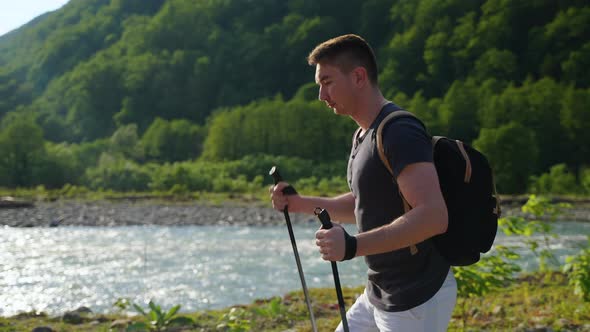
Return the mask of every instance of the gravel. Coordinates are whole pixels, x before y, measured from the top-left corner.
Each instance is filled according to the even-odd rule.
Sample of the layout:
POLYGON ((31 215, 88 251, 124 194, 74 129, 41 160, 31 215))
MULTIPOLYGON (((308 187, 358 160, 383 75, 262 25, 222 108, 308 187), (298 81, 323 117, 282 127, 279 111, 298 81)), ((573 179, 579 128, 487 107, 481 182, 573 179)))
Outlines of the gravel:
MULTIPOLYGON (((15 227, 44 227, 68 225, 87 226, 170 225, 249 225, 276 225, 285 223, 284 214, 269 207, 253 206, 242 206, 235 204, 225 204, 221 206, 193 203, 155 202, 147 200, 138 202, 123 201, 119 202, 102 201, 90 202, 71 201, 39 202, 35 203, 34 207, 26 208, 14 208, 0 209, 0 225, 15 227)), ((291 219, 292 223, 298 223, 315 221, 315 217, 291 213, 291 219)))
MULTIPOLYGON (((0 208, 0 225, 15 227, 45 227, 67 225, 92 226, 162 225, 240 225, 245 226, 260 225, 280 225, 285 223, 284 214, 271 208, 269 203, 268 207, 253 204, 249 205, 230 203, 219 205, 204 204, 196 202, 187 203, 154 201, 150 200, 134 201, 89 201, 67 201, 36 202, 33 207, 23 208, 0 208)), ((559 220, 576 221, 590 221, 590 205, 584 204, 575 207, 564 214, 559 220)), ((317 222, 315 216, 291 213, 291 222, 296 223, 317 222)), ((520 210, 520 205, 502 206, 503 216, 521 215, 527 217, 520 210)))

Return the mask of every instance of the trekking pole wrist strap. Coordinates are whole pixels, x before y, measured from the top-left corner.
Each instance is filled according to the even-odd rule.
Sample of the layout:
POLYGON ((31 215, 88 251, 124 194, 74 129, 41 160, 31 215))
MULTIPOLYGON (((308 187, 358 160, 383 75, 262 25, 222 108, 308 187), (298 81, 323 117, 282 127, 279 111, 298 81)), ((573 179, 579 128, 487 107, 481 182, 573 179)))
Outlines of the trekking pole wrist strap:
POLYGON ((346 231, 344 231, 345 241, 345 253, 344 257, 341 261, 349 260, 355 257, 356 256, 357 248, 357 240, 355 236, 353 236, 349 235, 346 231))

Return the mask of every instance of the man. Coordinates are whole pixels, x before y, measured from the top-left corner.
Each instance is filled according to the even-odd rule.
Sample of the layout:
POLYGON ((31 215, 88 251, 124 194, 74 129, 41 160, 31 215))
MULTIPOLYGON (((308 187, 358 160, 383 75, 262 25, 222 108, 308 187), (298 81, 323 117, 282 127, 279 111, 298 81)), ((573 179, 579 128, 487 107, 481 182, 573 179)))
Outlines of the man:
MULTIPOLYGON (((356 236, 349 235, 339 224, 328 230, 321 229, 316 232, 316 243, 324 260, 337 261, 363 256, 368 266, 368 279, 365 290, 348 311, 347 316, 350 331, 446 331, 456 300, 456 283, 449 265, 437 251, 430 238, 446 231, 448 219, 446 206, 441 192, 433 159, 431 141, 421 124, 413 118, 400 118, 386 125, 383 132, 384 149, 393 169, 395 182, 378 156, 375 135, 379 123, 389 113, 400 108, 384 98, 378 86, 377 64, 372 49, 361 37, 348 34, 320 43, 308 56, 308 63, 316 68, 315 79, 319 87, 319 98, 337 114, 350 116, 361 127, 355 135, 349 160, 347 176, 351 192, 331 198, 292 195, 288 196, 281 194, 287 184, 282 182, 270 188, 273 207, 281 211, 287 204, 291 212, 312 213, 316 207, 325 208, 336 222, 356 223, 359 232, 356 236), (405 213, 400 191, 412 209, 405 213)), ((343 330, 341 323, 336 331, 343 330)))

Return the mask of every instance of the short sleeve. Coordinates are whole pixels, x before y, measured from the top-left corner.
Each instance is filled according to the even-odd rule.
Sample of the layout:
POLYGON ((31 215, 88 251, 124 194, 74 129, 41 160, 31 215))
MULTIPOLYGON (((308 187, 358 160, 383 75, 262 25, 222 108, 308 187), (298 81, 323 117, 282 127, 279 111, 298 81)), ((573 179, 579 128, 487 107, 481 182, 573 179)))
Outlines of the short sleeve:
POLYGON ((420 122, 412 118, 400 118, 386 125, 383 132, 383 143, 385 153, 392 167, 394 177, 397 178, 404 168, 411 164, 421 162, 433 162, 433 155, 431 139, 420 122))

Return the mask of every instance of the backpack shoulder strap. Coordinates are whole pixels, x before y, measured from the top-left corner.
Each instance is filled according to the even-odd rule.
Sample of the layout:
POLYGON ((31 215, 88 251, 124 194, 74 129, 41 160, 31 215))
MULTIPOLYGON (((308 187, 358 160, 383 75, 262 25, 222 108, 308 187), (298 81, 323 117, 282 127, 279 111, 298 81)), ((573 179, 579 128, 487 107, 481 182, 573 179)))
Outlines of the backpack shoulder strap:
MULTIPOLYGON (((387 169, 391 175, 393 181, 396 182, 393 172, 392 166, 390 164, 385 154, 383 143, 383 130, 386 124, 398 118, 403 117, 411 117, 417 119, 415 115, 407 111, 403 110, 398 110, 389 114, 382 120, 377 129, 376 136, 376 140, 378 152, 380 158, 383 164, 387 169)), ((405 198, 399 189, 399 194, 402 200, 404 208, 404 212, 406 213, 412 209, 412 208, 405 198)), ((411 255, 415 255, 418 251, 416 244, 409 246, 409 248, 411 255)))
POLYGON ((377 129, 376 136, 376 140, 378 152, 380 158, 382 162, 392 176, 393 178, 393 170, 385 154, 383 143, 383 130, 386 124, 400 117, 411 117, 417 119, 415 115, 407 111, 402 110, 398 110, 393 112, 389 114, 382 120, 377 129))

